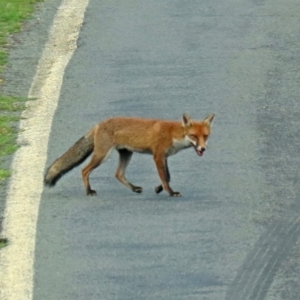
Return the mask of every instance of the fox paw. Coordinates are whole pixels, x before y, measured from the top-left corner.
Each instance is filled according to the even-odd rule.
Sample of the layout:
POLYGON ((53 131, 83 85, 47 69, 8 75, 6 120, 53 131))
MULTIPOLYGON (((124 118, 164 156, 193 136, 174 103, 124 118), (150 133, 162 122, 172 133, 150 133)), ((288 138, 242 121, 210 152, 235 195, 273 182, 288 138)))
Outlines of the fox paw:
POLYGON ((156 194, 158 194, 162 192, 163 190, 163 189, 162 185, 160 185, 156 187, 155 190, 156 194))
POLYGON ((142 193, 143 190, 142 187, 135 186, 134 188, 133 186, 133 192, 138 193, 142 193))
POLYGON ((87 195, 90 196, 96 196, 97 194, 98 193, 94 190, 89 190, 88 192, 87 190, 87 195))
POLYGON ((181 197, 181 193, 179 192, 173 192, 169 195, 172 197, 181 197))

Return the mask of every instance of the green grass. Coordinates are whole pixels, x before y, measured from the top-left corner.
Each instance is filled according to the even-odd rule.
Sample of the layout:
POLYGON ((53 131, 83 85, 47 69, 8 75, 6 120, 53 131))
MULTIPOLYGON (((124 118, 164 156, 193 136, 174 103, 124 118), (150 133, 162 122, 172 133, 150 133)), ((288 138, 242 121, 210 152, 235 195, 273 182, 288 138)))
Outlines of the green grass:
MULTIPOLYGON (((30 17, 35 8, 35 4, 44 0, 0 0, 0 88, 3 83, 3 74, 4 68, 7 62, 8 54, 10 47, 9 41, 10 41, 9 37, 15 33, 21 31, 24 21, 30 17)), ((16 143, 16 138, 18 133, 16 123, 20 118, 16 112, 23 110, 25 107, 24 103, 25 99, 16 95, 14 97, 0 94, 0 186, 2 181, 10 176, 11 172, 3 167, 3 161, 4 157, 15 152, 18 147, 16 143)), ((7 246, 8 242, 7 238, 0 238, 0 249, 7 246)))
POLYGON ((19 97, 6 97, 0 94, 0 182, 6 178, 10 176, 10 172, 2 167, 2 162, 4 157, 11 154, 15 152, 18 147, 15 141, 17 136, 17 131, 16 126, 12 126, 19 120, 19 117, 15 116, 14 113, 24 109, 24 101, 26 100, 19 97))
POLYGON ((34 9, 34 5, 36 2, 40 2, 40 0, 0 0, 0 74, 3 70, 3 67, 7 60, 7 51, 9 47, 8 42, 8 37, 9 35, 20 31, 22 26, 23 21, 30 16, 34 9))
POLYGON ((17 129, 15 124, 21 117, 16 116, 16 112, 24 109, 24 103, 25 99, 18 97, 12 97, 4 96, 0 95, 0 182, 10 176, 10 172, 2 167, 3 158, 8 155, 14 153, 18 148, 17 143, 16 145, 17 129))
MULTIPOLYGON (((3 82, 3 72, 7 59, 10 46, 9 43, 9 36, 20 31, 25 20, 29 18, 35 9, 35 4, 43 0, 0 0, 0 86, 3 82)), ((3 158, 6 156, 11 154, 18 148, 16 144, 17 130, 15 125, 19 118, 17 117, 15 112, 24 109, 24 99, 19 97, 13 97, 0 94, 0 182, 11 175, 9 171, 3 168, 3 158)))
POLYGON ((8 242, 8 240, 4 238, 0 238, 0 249, 6 246, 7 246, 8 242))

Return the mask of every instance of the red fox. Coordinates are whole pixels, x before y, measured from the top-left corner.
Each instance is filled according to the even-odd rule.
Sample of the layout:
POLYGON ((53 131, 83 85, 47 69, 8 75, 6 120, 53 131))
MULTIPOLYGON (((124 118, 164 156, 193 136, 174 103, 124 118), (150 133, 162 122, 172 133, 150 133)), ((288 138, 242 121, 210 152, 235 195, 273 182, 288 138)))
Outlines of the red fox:
POLYGON ((82 168, 82 177, 87 195, 96 195, 96 191, 91 189, 89 181, 89 177, 90 173, 108 158, 114 148, 119 152, 119 164, 115 176, 121 183, 134 192, 138 193, 142 193, 142 187, 136 186, 129 182, 125 176, 125 170, 132 156, 133 152, 152 154, 154 159, 161 182, 154 190, 157 194, 164 190, 171 196, 177 197, 181 196, 180 192, 173 191, 170 186, 170 175, 167 162, 167 158, 186 148, 193 147, 198 156, 202 156, 206 148, 207 140, 210 134, 212 121, 213 123, 214 115, 213 113, 200 122, 193 121, 187 114, 183 114, 182 121, 174 121, 150 119, 118 117, 111 118, 101 122, 78 141, 49 167, 45 175, 44 180, 45 185, 50 186, 54 186, 59 179, 66 173, 83 162, 89 156, 93 153, 91 160, 86 167, 82 168))

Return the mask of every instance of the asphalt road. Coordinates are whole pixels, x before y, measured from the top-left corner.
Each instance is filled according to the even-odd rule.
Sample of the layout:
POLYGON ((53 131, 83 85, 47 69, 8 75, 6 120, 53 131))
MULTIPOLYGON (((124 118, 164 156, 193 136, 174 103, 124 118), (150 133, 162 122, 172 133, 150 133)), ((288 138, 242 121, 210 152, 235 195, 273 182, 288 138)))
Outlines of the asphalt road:
POLYGON ((133 194, 113 178, 118 158, 116 154, 92 174, 91 183, 98 193, 98 197, 85 197, 79 167, 64 177, 53 190, 45 189, 41 200, 36 240, 34 300, 81 299, 146 299, 259 300, 300 299, 300 249, 299 242, 300 220, 298 155, 300 118, 299 97, 299 63, 300 55, 299 22, 300 6, 296 0, 278 1, 194 1, 101 1, 91 0, 87 9, 76 52, 66 70, 59 105, 54 117, 48 151, 48 165, 98 122, 108 117, 117 115, 180 119, 183 112, 190 113, 193 118, 201 119, 210 113, 217 113, 207 151, 201 159, 191 149, 183 151, 170 159, 169 165, 172 177, 172 187, 184 195, 180 198, 171 198, 164 194, 156 195, 154 191, 158 178, 152 158, 147 155, 134 155, 127 176, 135 183, 144 187, 143 194, 133 194))

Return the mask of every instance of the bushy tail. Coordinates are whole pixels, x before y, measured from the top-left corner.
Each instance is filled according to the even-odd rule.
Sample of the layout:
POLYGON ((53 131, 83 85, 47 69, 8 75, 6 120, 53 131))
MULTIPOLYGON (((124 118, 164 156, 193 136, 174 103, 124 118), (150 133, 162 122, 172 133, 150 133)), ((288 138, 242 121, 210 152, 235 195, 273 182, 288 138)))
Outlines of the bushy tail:
POLYGON ((54 186, 59 179, 66 173, 83 162, 93 151, 94 145, 93 132, 91 131, 80 139, 65 153, 52 164, 48 169, 44 177, 44 184, 50 187, 54 186))

